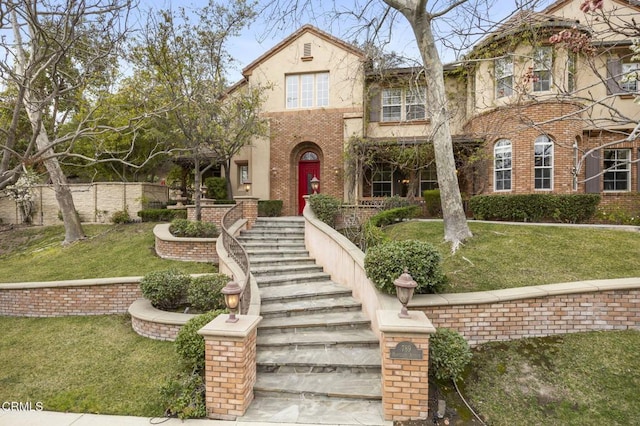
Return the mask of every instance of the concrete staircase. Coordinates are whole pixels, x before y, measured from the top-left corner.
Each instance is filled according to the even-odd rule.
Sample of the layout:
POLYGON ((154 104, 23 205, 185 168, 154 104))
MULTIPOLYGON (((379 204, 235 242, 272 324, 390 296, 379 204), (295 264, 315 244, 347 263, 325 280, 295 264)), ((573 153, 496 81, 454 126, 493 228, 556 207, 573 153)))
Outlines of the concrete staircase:
POLYGON ((262 321, 258 329, 257 348, 257 382, 254 389, 256 397, 242 421, 327 424, 366 424, 370 425, 391 424, 383 420, 381 401, 381 365, 378 339, 370 329, 370 323, 361 311, 361 304, 352 297, 349 289, 342 285, 332 282, 330 278, 308 253, 304 244, 304 222, 302 218, 259 218, 251 230, 242 232, 239 240, 249 255, 252 272, 260 287, 262 321))

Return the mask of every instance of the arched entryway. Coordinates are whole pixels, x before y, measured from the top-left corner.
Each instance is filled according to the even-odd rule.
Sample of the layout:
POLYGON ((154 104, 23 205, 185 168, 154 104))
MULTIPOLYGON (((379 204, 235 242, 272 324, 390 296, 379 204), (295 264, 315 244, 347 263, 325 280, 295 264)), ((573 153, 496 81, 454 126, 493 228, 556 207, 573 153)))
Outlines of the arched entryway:
POLYGON ((305 204, 303 196, 312 194, 311 181, 314 177, 321 179, 320 172, 320 160, 318 155, 315 151, 307 150, 300 155, 298 162, 298 214, 302 214, 303 209, 305 204))

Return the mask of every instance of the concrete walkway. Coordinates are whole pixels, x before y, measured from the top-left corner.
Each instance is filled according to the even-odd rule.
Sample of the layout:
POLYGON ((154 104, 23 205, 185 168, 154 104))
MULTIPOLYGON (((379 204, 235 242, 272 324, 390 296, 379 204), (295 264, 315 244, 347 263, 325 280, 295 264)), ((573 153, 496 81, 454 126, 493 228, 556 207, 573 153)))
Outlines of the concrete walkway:
MULTIPOLYGON (((44 411, 17 411, 3 410, 0 406, 0 426, 7 426, 147 426, 152 425, 175 426, 274 426, 281 423, 264 423, 239 421, 221 421, 205 419, 198 419, 182 420, 175 418, 155 418, 89 414, 67 413, 44 411)), ((315 426, 306 423, 305 426, 315 426)))

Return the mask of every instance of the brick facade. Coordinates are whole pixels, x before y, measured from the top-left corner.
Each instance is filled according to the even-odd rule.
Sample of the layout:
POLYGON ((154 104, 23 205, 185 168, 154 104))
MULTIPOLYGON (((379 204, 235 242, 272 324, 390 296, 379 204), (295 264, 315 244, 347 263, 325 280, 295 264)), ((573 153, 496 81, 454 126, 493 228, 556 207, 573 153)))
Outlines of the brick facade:
POLYGON ((170 324, 138 318, 132 316, 131 321, 133 330, 138 334, 155 340, 168 341, 175 341, 178 333, 184 324, 170 324))

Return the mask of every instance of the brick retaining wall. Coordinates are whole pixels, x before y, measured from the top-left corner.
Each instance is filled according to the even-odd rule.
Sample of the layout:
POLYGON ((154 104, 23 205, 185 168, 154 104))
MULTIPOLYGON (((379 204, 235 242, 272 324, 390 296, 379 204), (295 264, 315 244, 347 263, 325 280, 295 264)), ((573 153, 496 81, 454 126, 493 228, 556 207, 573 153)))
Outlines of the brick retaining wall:
POLYGON ((159 224, 154 227, 155 245, 156 252, 161 258, 181 261, 206 262, 217 264, 219 260, 216 249, 216 238, 180 238, 172 236, 169 231, 170 224, 159 224))

